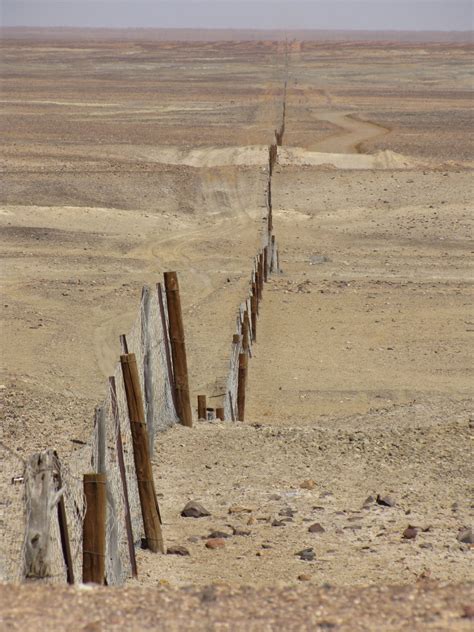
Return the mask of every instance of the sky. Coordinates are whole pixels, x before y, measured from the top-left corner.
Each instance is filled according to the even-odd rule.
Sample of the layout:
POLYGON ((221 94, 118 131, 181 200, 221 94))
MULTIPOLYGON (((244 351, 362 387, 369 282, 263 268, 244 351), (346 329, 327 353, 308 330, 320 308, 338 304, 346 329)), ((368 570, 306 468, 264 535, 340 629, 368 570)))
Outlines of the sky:
POLYGON ((1 22, 3 26, 53 26, 131 28, 143 27, 172 28, 297 29, 366 30, 472 30, 473 6, 471 0, 247 0, 17 0, 1 0, 1 22))

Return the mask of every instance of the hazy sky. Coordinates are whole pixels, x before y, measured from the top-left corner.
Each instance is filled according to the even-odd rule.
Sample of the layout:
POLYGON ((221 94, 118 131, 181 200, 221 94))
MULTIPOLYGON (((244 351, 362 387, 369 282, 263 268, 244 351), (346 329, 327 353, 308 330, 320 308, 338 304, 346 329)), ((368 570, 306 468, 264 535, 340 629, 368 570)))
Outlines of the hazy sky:
POLYGON ((470 0, 247 0, 70 0, 0 0, 2 4, 2 24, 6 26, 74 26, 97 27, 228 28, 320 29, 419 30, 472 30, 472 4, 470 0))

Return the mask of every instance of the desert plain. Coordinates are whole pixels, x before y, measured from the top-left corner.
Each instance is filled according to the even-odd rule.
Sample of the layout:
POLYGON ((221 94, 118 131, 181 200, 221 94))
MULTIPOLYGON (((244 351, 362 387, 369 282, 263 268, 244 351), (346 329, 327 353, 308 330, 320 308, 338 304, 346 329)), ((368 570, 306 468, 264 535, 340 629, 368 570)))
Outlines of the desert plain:
POLYGON ((266 284, 249 373, 245 422, 195 421, 193 429, 177 426, 157 436, 153 462, 166 546, 184 546, 190 555, 158 555, 138 550, 139 576, 124 588, 63 589, 62 606, 57 610, 49 587, 0 585, 3 629, 34 628, 43 616, 53 631, 73 620, 80 629, 154 629, 193 629, 467 630, 472 623, 472 496, 472 332, 472 189, 471 46, 462 42, 277 40, 175 41, 152 37, 7 30, 3 40, 1 237, 3 401, 0 535, 8 540, 11 480, 30 453, 54 446, 65 460, 90 435, 94 411, 120 352, 118 338, 135 320, 142 285, 156 282, 166 269, 179 271, 192 401, 201 393, 217 400, 225 374, 238 305, 245 295, 266 212, 267 152, 286 102, 285 133, 272 183, 274 226, 279 243, 281 271, 266 284), (200 501, 212 515, 197 520, 179 515, 188 500, 200 501), (225 543, 212 551, 204 544, 214 531, 225 543), (315 559, 301 559, 297 552, 312 548, 315 559), (24 611, 25 595, 36 607, 24 611))

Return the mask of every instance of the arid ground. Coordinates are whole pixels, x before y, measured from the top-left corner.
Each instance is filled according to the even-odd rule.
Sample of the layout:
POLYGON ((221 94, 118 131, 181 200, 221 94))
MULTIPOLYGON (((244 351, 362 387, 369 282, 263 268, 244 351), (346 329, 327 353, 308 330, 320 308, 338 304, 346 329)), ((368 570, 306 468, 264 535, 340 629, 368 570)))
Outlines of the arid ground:
POLYGON ((154 465, 166 544, 187 547, 189 556, 138 554, 139 578, 122 589, 65 588, 59 613, 50 586, 0 586, 0 629, 60 629, 74 622, 82 630, 120 629, 207 630, 468 630, 472 624, 472 460, 472 334, 472 186, 471 49, 466 43, 326 42, 242 41, 184 42, 54 35, 14 32, 3 40, 1 241, 2 315, 3 478, 0 487, 0 534, 7 538, 12 476, 22 473, 22 459, 37 450, 55 447, 64 460, 90 434, 94 412, 120 352, 118 336, 128 330, 136 315, 142 284, 157 282, 166 269, 180 273, 193 405, 200 392, 216 398, 226 369, 237 307, 244 297, 265 211, 267 148, 280 121, 283 84, 287 77, 286 132, 273 179, 274 227, 279 241, 282 272, 266 285, 249 377, 246 422, 196 422, 193 429, 177 426, 157 437, 154 465), (199 500, 212 515, 198 520, 179 515, 188 500, 199 500), (212 531, 223 533, 224 548, 209 550, 204 544, 212 531), (301 560, 297 553, 311 547, 313 560, 301 560))

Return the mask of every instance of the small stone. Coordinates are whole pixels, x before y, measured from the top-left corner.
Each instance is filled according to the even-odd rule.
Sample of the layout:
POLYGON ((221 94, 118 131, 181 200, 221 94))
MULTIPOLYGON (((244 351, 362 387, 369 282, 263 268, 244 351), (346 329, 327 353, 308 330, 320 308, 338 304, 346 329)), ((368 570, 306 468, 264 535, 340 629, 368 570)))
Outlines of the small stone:
POLYGON ((304 582, 312 580, 311 579, 311 575, 307 574, 301 574, 296 578, 300 581, 304 581, 304 582))
POLYGON ((314 523, 308 528, 308 532, 313 533, 323 533, 326 531, 325 530, 320 523, 314 523))
POLYGON ((277 501, 281 499, 281 495, 277 494, 273 494, 269 496, 269 498, 270 500, 277 501))
POLYGON ((211 515, 201 504, 195 501, 189 501, 183 509, 181 513, 181 517, 188 517, 199 518, 209 516, 211 515))
POLYGON ((411 539, 415 539, 418 533, 418 529, 415 527, 411 525, 409 525, 403 532, 402 536, 404 540, 405 539, 409 540, 411 539))
POLYGON ((271 549, 273 548, 271 544, 267 543, 262 543, 261 547, 263 548, 261 549, 271 549))
POLYGON ((187 539, 188 542, 195 543, 199 542, 201 538, 197 536, 189 536, 187 539))
POLYGON ((395 502, 390 496, 386 495, 387 496, 382 496, 378 494, 376 498, 377 505, 389 507, 394 507, 396 503, 395 502))
POLYGON ((214 538, 208 540, 205 545, 208 549, 214 550, 218 549, 225 548, 225 540, 221 538, 214 538))
POLYGON ((188 549, 182 546, 176 545, 167 548, 167 554, 170 555, 189 556, 190 554, 188 549))
POLYGON ((252 509, 245 507, 237 505, 232 505, 234 506, 229 507, 228 514, 233 514, 252 513, 252 509))
POLYGON ((467 528, 469 529, 461 529, 457 537, 457 540, 462 543, 467 544, 474 544, 474 534, 472 528, 467 528))
POLYGON ((279 511, 279 515, 281 516, 292 517, 295 515, 296 511, 290 507, 286 507, 279 511))
POLYGON ((246 530, 236 527, 232 527, 234 536, 249 536, 251 535, 251 531, 250 530, 246 530))
POLYGON ((218 531, 220 530, 217 530, 213 531, 208 535, 206 539, 222 539, 229 538, 230 534, 226 532, 218 531))
POLYGON ((315 558, 315 554, 313 549, 312 548, 308 548, 300 551, 295 554, 295 555, 299 556, 301 560, 306 561, 313 561, 315 558))
POLYGON ((369 508, 375 501, 375 497, 371 495, 369 495, 365 500, 363 504, 363 508, 369 508))
POLYGON ((462 618, 471 620, 474 619, 474 606, 472 605, 464 605, 463 607, 462 618))
POLYGON ((252 515, 247 521, 247 523, 246 524, 250 526, 251 525, 255 524, 256 521, 254 517, 252 515))
POLYGON ((280 527, 285 526, 285 522, 281 520, 274 519, 271 524, 272 527, 280 527))
POLYGON ((304 481, 303 481, 300 486, 303 489, 311 490, 315 488, 316 484, 316 482, 312 479, 308 479, 304 481))

